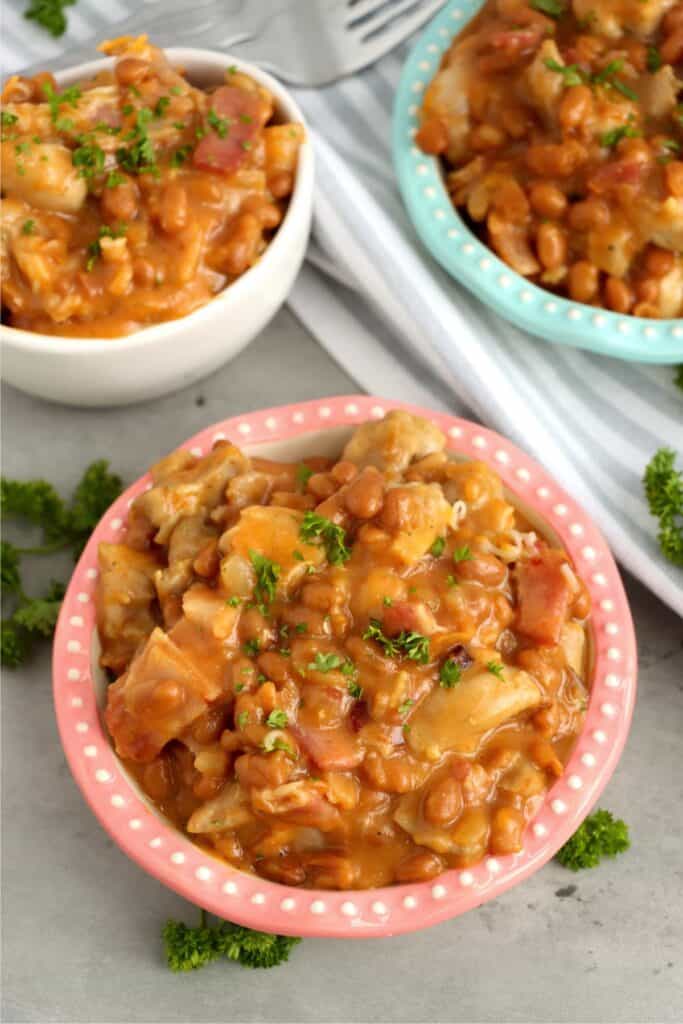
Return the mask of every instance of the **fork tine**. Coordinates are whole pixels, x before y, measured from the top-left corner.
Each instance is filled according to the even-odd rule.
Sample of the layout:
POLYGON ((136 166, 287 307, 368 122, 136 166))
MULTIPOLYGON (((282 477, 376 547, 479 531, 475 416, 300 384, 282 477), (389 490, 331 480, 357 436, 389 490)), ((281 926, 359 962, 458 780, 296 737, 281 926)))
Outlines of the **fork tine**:
POLYGON ((376 12, 348 27, 364 41, 381 33, 385 30, 390 30, 395 22, 403 27, 408 21, 415 22, 415 26, 423 23, 434 9, 441 5, 434 0, 430 3, 424 3, 420 0, 386 0, 383 4, 376 8, 376 12))
POLYGON ((376 19, 371 23, 367 23, 362 26, 365 30, 360 41, 365 45, 365 55, 368 62, 374 61, 398 45, 434 15, 444 4, 446 0, 430 0, 426 3, 413 0, 403 0, 403 2, 393 6, 390 17, 384 17, 380 24, 376 19))
POLYGON ((382 8, 393 2, 393 0, 356 0, 353 2, 346 0, 347 8, 347 27, 353 29, 357 23, 363 20, 382 8))

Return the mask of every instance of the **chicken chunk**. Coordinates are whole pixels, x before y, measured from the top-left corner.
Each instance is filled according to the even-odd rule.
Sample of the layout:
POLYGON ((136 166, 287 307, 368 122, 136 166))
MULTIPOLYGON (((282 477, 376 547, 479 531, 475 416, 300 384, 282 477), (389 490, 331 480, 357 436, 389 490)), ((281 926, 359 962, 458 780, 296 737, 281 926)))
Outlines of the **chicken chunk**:
POLYGON ((677 0, 602 0, 598 3, 593 0, 573 0, 573 9, 577 20, 589 22, 592 32, 615 40, 624 34, 632 34, 644 39, 655 31, 666 12, 674 6, 677 0))
POLYGON ((525 73, 525 85, 530 103, 540 114, 548 126, 552 126, 557 120, 559 105, 559 99, 564 89, 563 76, 548 68, 548 62, 564 67, 565 63, 554 39, 547 39, 542 43, 535 56, 525 73))
POLYGON ((181 518, 207 512, 216 507, 222 500, 227 484, 234 476, 248 468, 248 459, 234 446, 224 442, 218 445, 206 456, 195 463, 169 476, 165 476, 148 491, 139 496, 135 502, 135 508, 144 513, 157 530, 155 540, 160 544, 166 544, 173 530, 181 518))
POLYGON ((55 143, 36 144, 31 137, 17 136, 12 144, 6 143, 1 146, 1 172, 3 193, 10 198, 25 200, 36 208, 68 214, 76 213, 84 203, 87 193, 87 183, 73 163, 71 150, 66 146, 55 143))
POLYGON ((452 506, 447 502, 439 485, 435 484, 407 483, 391 488, 387 491, 380 519, 381 524, 390 535, 388 550, 406 564, 412 564, 425 554, 437 538, 444 534, 451 522, 453 514, 452 506))
POLYGON ((170 740, 178 737, 186 727, 207 709, 208 703, 219 695, 220 690, 200 673, 182 650, 157 627, 152 633, 143 649, 134 659, 126 673, 109 688, 105 720, 119 756, 146 763, 153 760, 170 740))
POLYGON ((155 556, 135 550, 123 544, 111 544, 101 543, 98 554, 100 570, 97 599, 98 627, 102 648, 100 664, 118 673, 126 666, 141 643, 150 635, 156 624, 154 612, 155 591, 153 578, 158 569, 158 562, 155 556))
POLYGON ((423 110, 423 119, 436 119, 446 129, 448 140, 445 155, 451 163, 457 164, 467 153, 467 140, 470 129, 469 86, 474 70, 474 61, 479 40, 466 39, 450 49, 441 68, 425 91, 423 110))
POLYGON ((190 817, 186 826, 188 832, 192 834, 210 834, 238 828, 252 820, 253 815, 249 807, 247 794, 238 783, 232 783, 224 788, 216 797, 203 803, 190 817))
POLYGON ((365 423, 359 427, 345 447, 342 458, 363 466, 372 465, 385 472, 398 474, 404 471, 412 461, 443 450, 445 446, 445 438, 441 430, 431 422, 401 410, 393 410, 381 420, 365 423))
POLYGON ((223 534, 219 543, 220 550, 228 555, 221 565, 221 578, 229 593, 241 593, 240 589, 234 590, 227 584, 231 573, 238 570, 236 564, 237 559, 245 573, 253 575, 251 564, 252 553, 256 553, 269 559, 278 566, 277 591, 286 595, 306 574, 310 567, 319 567, 325 562, 325 552, 321 546, 303 541, 299 534, 304 515, 299 511, 276 506, 252 506, 243 510, 238 523, 223 534))
POLYGON ((457 687, 451 689, 436 687, 417 709, 410 721, 411 728, 407 740, 408 744, 415 753, 435 761, 448 751, 463 754, 476 753, 489 730, 515 718, 522 713, 540 705, 543 698, 540 688, 526 671, 505 665, 501 678, 481 666, 475 666, 464 675, 457 687))

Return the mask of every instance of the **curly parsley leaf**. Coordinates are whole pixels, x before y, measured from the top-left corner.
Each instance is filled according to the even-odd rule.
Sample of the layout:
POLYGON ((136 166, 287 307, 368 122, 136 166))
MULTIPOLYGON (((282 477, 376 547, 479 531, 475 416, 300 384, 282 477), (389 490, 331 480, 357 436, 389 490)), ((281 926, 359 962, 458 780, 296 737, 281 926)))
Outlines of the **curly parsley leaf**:
POLYGON ((64 8, 75 4, 76 0, 30 0, 29 4, 24 13, 26 19, 34 21, 54 37, 59 37, 63 35, 67 28, 68 23, 64 8))
POLYGON ((659 520, 658 541, 664 556, 675 565, 683 566, 683 473, 675 468, 676 453, 670 448, 661 448, 655 454, 646 467, 643 479, 645 494, 651 514, 659 520))
POLYGON ((257 551, 250 549, 249 557, 256 575, 256 581, 254 592, 257 601, 264 605, 269 604, 275 599, 277 584, 282 569, 279 565, 257 551))
POLYGON ((558 851, 556 858, 562 865, 574 871, 596 867, 603 857, 614 857, 630 847, 628 827, 623 820, 614 818, 609 811, 600 809, 587 817, 574 834, 558 851))
POLYGON ((429 638, 416 632, 403 630, 395 637, 387 637, 380 621, 375 619, 370 619, 369 624, 361 637, 377 642, 383 649, 385 656, 390 657, 402 656, 421 664, 427 664, 430 657, 430 645, 429 638))
POLYGON ((2 590, 2 594, 19 593, 21 589, 20 563, 21 553, 14 545, 4 540, 0 543, 0 573, 2 590))
POLYGON ((213 961, 228 959, 250 968, 269 968, 277 966, 287 960, 293 947, 302 940, 297 937, 282 936, 256 931, 224 921, 213 925, 208 924, 206 912, 201 910, 200 925, 192 927, 175 920, 168 920, 162 930, 162 938, 168 967, 176 973, 198 969, 213 961))
POLYGON ((309 543, 319 541, 325 549, 327 558, 330 564, 338 566, 344 564, 350 557, 351 553, 346 544, 346 535, 344 529, 326 518, 312 511, 307 511, 304 515, 300 529, 300 538, 309 543))

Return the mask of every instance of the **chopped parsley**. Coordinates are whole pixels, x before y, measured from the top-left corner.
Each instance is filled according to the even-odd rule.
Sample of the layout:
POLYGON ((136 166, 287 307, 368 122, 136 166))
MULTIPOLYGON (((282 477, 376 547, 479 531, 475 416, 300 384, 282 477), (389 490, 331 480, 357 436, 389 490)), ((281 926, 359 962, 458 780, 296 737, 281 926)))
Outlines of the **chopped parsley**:
POLYGON ((363 634, 363 639, 376 641, 383 649, 385 656, 390 657, 402 656, 421 664, 428 663, 430 655, 429 639, 415 632, 403 630, 397 637, 391 638, 386 636, 380 622, 375 619, 370 619, 369 625, 363 634))
POLYGON ((123 137, 123 141, 132 143, 129 147, 119 147, 116 151, 116 157, 119 164, 125 171, 134 174, 150 173, 158 174, 155 151, 147 130, 147 125, 153 116, 153 112, 145 107, 137 111, 133 128, 123 137))
POLYGON ((188 144, 180 147, 172 154, 170 161, 170 165, 175 168, 181 166, 187 159, 192 152, 192 146, 188 144))
POLYGON ((411 699, 407 699, 398 706, 398 712, 402 717, 408 713, 410 709, 415 705, 415 701, 411 699))
POLYGON ((208 112, 207 119, 208 123, 211 127, 221 139, 226 137, 228 135, 231 123, 232 123, 230 119, 220 117, 214 109, 210 108, 208 112))
POLYGON ((291 745, 281 736, 271 733, 266 735, 262 747, 265 753, 269 753, 277 750, 281 750, 294 759, 297 755, 291 745))
POLYGON ((363 693, 363 689, 357 682, 353 680, 349 680, 347 684, 348 693, 353 699, 357 700, 361 699, 363 693))
POLYGON ((7 111, 2 111, 0 114, 0 123, 3 128, 10 127, 16 124, 18 120, 18 116, 7 111))
POLYGON ((661 54, 658 48, 652 45, 647 48, 646 62, 647 70, 654 73, 662 67, 663 61, 661 54))
POLYGON ((576 64, 565 65, 560 63, 554 59, 550 58, 544 60, 544 65, 550 70, 562 75, 563 80, 563 84, 567 87, 583 84, 585 76, 580 67, 576 64))
POLYGON ((166 110, 170 104, 170 97, 166 96, 161 96, 158 100, 154 108, 154 115, 156 119, 163 117, 166 110))
POLYGON ((385 607, 389 607, 393 606, 393 599, 387 596, 383 596, 383 604, 385 607))
POLYGON ((50 109, 50 116, 53 123, 58 126, 58 130, 66 130, 57 125, 60 115, 60 107, 67 104, 75 107, 82 94, 81 89, 77 86, 71 86, 59 93, 55 91, 50 82, 44 82, 42 85, 42 90, 50 109))
POLYGON ((295 632, 298 634, 306 633, 308 629, 308 624, 305 622, 300 622, 295 627, 295 632))
POLYGON ((232 607, 236 607, 240 604, 241 600, 237 595, 234 595, 227 600, 226 599, 226 604, 232 607))
POLYGON ((126 232, 126 225, 122 223, 115 228, 103 224, 99 229, 98 238, 87 246, 86 271, 91 272, 96 262, 101 256, 101 238, 119 238, 124 236, 126 232))
POLYGON ((472 555, 469 546, 466 545, 456 549, 453 553, 453 561, 456 563, 471 560, 473 556, 472 555))
POLYGON ((431 546, 429 550, 431 555, 436 558, 440 557, 443 553, 445 546, 446 541, 445 537, 438 537, 431 546))
POLYGON ((486 665, 486 670, 495 675, 498 679, 504 680, 503 674, 504 666, 500 663, 493 661, 489 661, 486 665))
POLYGON ((459 582, 453 574, 448 574, 447 579, 447 584, 449 587, 458 586, 459 582))
POLYGON ((272 728, 285 728, 288 724, 288 718, 286 713, 280 709, 274 709, 268 716, 265 724, 272 728))
POLYGON ((308 481, 313 474, 314 476, 314 471, 304 464, 302 463, 296 467, 296 480, 302 491, 305 491, 308 481))
POLYGON ((323 654, 322 652, 318 651, 315 656, 315 660, 306 666, 310 670, 325 673, 341 667, 344 662, 343 658, 336 654, 332 653, 323 654))
POLYGON ((638 96, 632 89, 619 79, 614 77, 623 69, 624 62, 621 58, 610 62, 600 71, 592 75, 591 80, 591 84, 602 84, 613 88, 621 94, 634 102, 638 100, 638 96))
POLYGON ((566 8, 563 0, 531 0, 530 6, 535 10, 545 14, 555 19, 559 19, 565 12, 566 8))
POLYGON ((35 221, 31 219, 27 219, 23 224, 21 230, 22 235, 31 235, 34 233, 35 225, 35 221))
POLYGON ((103 172, 105 160, 105 154, 103 149, 98 145, 88 141, 84 136, 80 145, 72 151, 72 160, 73 166, 78 168, 78 174, 87 180, 91 180, 96 176, 103 172))
POLYGON ((641 133, 630 124, 626 124, 612 129, 600 135, 600 144, 604 147, 615 147, 622 139, 639 137, 641 133))
POLYGON ((109 188, 113 188, 123 184, 126 182, 126 178, 117 171, 115 170, 110 171, 105 182, 105 187, 109 188))
POLYGON ((237 715, 236 720, 239 729, 242 730, 248 725, 249 715, 247 711, 242 711, 237 715))
POLYGON ((304 561, 304 557, 302 553, 297 549, 295 549, 292 553, 292 557, 297 561, 304 561))
POLYGON ((300 538, 309 543, 318 540, 325 549, 327 558, 330 564, 338 566, 343 565, 350 557, 351 553, 346 544, 346 535, 344 529, 326 518, 312 511, 307 511, 304 515, 300 530, 300 538))
POLYGON ((439 672, 439 685, 444 688, 454 688, 461 680, 462 670, 458 662, 452 659, 448 659, 442 665, 439 672))
POLYGON ((255 657, 260 651, 260 646, 258 640, 254 638, 247 641, 243 644, 244 653, 251 657, 255 657))
POLYGON ((249 550, 249 557, 256 574, 256 582, 254 593, 258 603, 265 605, 269 604, 275 599, 277 584, 281 571, 280 566, 255 550, 249 550))

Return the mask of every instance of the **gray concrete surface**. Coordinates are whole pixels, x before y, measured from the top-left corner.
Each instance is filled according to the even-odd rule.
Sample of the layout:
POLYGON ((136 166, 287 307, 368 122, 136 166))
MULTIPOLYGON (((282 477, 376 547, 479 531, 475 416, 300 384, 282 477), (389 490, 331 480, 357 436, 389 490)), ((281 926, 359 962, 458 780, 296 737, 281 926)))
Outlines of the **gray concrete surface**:
MULTIPOLYGON (((295 949, 290 963, 274 971, 255 973, 225 963, 185 976, 173 976, 162 963, 159 930, 168 915, 193 919, 193 909, 127 860, 98 825, 74 785, 59 746, 51 703, 48 649, 24 670, 5 674, 2 685, 3 836, 2 840, 3 1020, 41 1022, 324 1022, 403 1021, 428 1022, 675 1022, 683 1019, 683 930, 682 911, 683 783, 679 756, 683 731, 683 625, 636 581, 626 579, 641 647, 640 690, 632 732, 622 761, 601 802, 630 822, 634 848, 626 855, 593 871, 574 875, 553 863, 496 901, 423 933, 367 942, 307 940, 295 949)), ((44 475, 67 493, 88 461, 105 455, 126 480, 134 479, 158 456, 200 428, 227 415, 281 402, 357 390, 288 313, 283 312, 249 350, 211 379, 167 399, 129 410, 73 411, 35 401, 6 387, 3 393, 4 473, 11 476, 44 475)))

